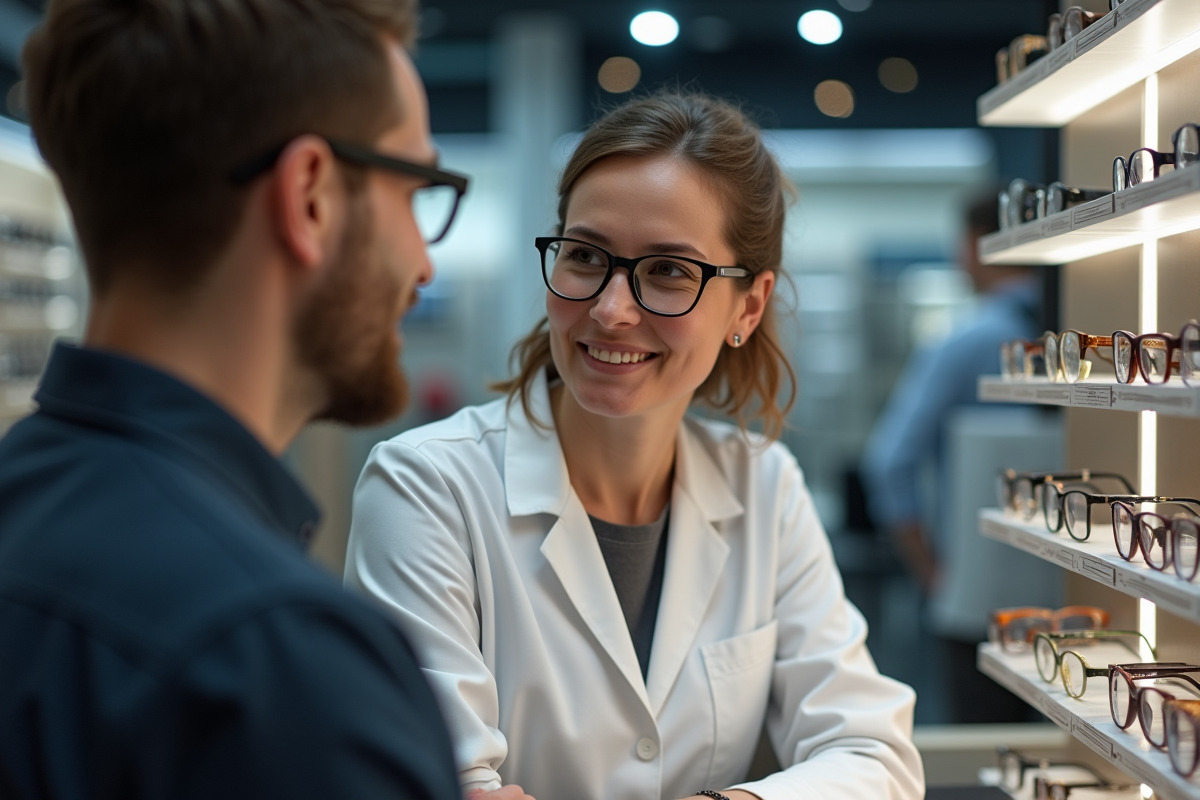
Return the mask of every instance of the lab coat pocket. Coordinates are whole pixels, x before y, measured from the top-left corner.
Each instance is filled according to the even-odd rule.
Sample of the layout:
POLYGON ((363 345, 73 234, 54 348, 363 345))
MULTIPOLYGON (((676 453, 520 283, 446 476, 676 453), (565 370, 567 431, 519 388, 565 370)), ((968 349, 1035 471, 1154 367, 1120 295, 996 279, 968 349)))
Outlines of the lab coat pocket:
POLYGON ((702 653, 713 705, 714 744, 707 786, 725 786, 744 779, 762 730, 768 701, 777 640, 777 621, 773 621, 753 631, 703 646, 702 653))

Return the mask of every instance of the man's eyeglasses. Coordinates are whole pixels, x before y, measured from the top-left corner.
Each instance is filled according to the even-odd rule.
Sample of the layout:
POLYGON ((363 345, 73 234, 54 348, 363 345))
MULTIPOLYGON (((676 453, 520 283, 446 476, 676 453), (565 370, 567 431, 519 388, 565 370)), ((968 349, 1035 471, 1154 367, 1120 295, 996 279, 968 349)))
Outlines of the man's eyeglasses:
POLYGON ((751 270, 736 266, 720 267, 677 255, 646 255, 631 259, 616 256, 596 245, 577 239, 562 237, 537 237, 534 242, 541 255, 542 273, 547 287, 556 295, 567 300, 586 301, 598 296, 604 289, 618 266, 628 270, 633 294, 640 307, 660 316, 680 316, 688 313, 695 307, 708 281, 714 277, 753 278, 751 270))
POLYGON ((1166 700, 1176 696, 1155 686, 1138 686, 1135 682, 1154 680, 1160 684, 1179 684, 1195 695, 1200 695, 1200 684, 1186 673, 1200 673, 1200 666, 1179 662, 1162 663, 1131 669, 1126 665, 1109 664, 1108 673, 1110 711, 1114 724, 1126 731, 1137 718, 1146 740, 1156 748, 1163 749, 1167 747, 1163 711, 1166 700))
MULTIPOLYGON (((357 144, 322 137, 336 157, 349 163, 401 173, 423 179, 427 182, 414 193, 413 213, 424 241, 429 244, 437 243, 446 235, 454 219, 460 202, 469 184, 469 179, 464 175, 390 156, 357 144)), ((273 167, 286 146, 285 143, 243 163, 234 169, 230 176, 236 185, 244 185, 273 167)))

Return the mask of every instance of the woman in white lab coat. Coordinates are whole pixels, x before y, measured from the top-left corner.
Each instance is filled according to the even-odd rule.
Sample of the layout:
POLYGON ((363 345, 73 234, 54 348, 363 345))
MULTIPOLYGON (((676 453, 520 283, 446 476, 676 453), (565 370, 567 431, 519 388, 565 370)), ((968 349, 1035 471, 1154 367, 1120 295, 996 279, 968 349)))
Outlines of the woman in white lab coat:
POLYGON ((878 674, 865 645, 866 623, 845 597, 827 539, 798 466, 777 436, 788 404, 776 400, 793 378, 775 328, 773 292, 780 267, 787 184, 754 125, 728 103, 700 95, 670 92, 637 99, 609 112, 586 132, 561 176, 557 236, 536 241, 547 289, 547 316, 513 351, 520 368, 504 398, 402 434, 375 447, 356 487, 346 582, 378 599, 413 639, 454 734, 464 790, 490 791, 514 783, 541 800, 667 800, 688 797, 914 800, 923 796, 922 766, 911 739, 914 696, 910 688, 878 674), (783 768, 771 776, 745 782, 763 725, 783 768), (727 413, 737 425, 687 415, 693 405, 727 413), (748 433, 757 422, 768 435, 748 433))

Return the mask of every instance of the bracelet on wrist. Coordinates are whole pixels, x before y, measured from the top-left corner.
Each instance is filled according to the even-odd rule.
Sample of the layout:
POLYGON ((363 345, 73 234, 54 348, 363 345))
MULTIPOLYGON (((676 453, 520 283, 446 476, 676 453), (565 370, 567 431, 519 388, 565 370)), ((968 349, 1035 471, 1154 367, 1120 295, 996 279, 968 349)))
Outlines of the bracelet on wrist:
POLYGON ((717 791, 708 789, 697 791, 696 795, 712 798, 712 800, 731 800, 728 796, 717 791))

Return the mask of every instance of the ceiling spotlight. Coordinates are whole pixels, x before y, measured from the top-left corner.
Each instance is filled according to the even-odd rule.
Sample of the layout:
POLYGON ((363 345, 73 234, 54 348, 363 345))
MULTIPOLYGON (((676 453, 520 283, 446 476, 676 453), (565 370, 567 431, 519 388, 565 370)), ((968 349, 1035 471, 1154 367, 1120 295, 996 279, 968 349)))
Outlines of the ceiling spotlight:
POLYGON ((679 31, 679 26, 675 18, 668 14, 660 11, 646 11, 635 16, 630 23, 630 33, 635 40, 644 45, 651 46, 662 46, 670 43, 677 38, 679 31))
POLYGON ((872 5, 872 0, 838 0, 839 5, 845 10, 853 12, 861 12, 867 10, 872 5))
POLYGON ((842 23, 839 17, 831 12, 823 10, 813 10, 805 13, 800 17, 797 25, 800 36, 811 44, 824 45, 837 41, 842 36, 843 28, 842 23))

